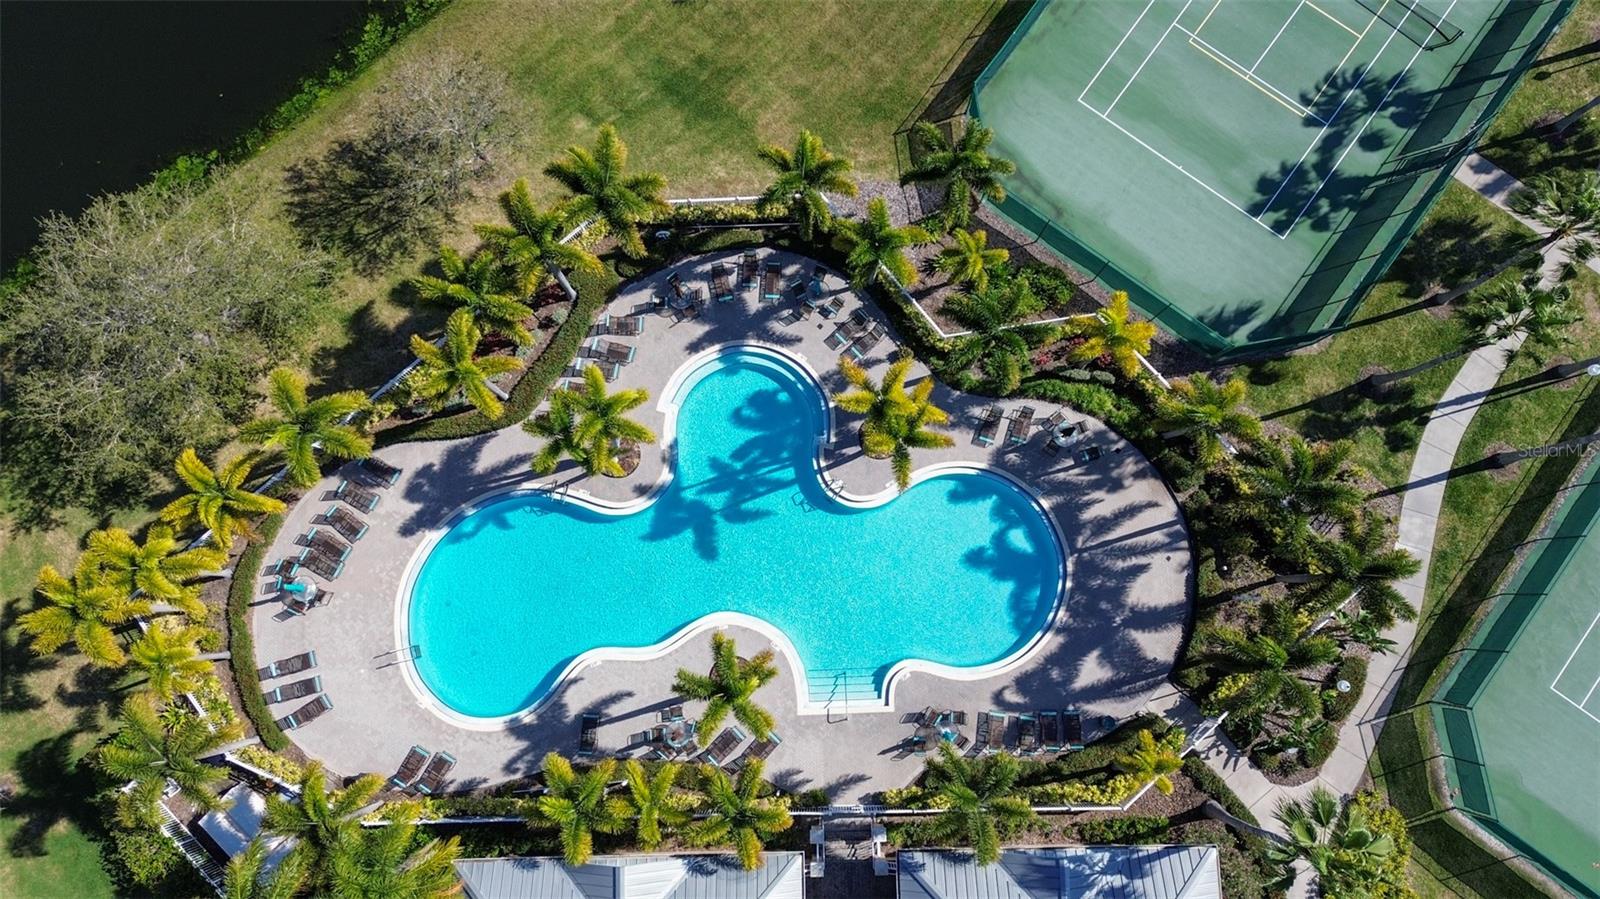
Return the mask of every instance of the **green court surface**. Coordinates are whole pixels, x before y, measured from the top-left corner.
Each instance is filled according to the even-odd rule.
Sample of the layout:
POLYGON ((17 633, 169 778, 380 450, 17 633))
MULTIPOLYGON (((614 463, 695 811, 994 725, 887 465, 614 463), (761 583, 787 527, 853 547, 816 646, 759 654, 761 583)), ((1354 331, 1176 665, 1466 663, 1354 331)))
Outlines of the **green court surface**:
POLYGON ((1496 606, 1459 658, 1433 703, 1453 804, 1506 844, 1533 860, 1577 895, 1600 896, 1600 526, 1600 464, 1594 462, 1564 500, 1552 524, 1495 600, 1496 606))
POLYGON ((996 131, 995 151, 1019 164, 999 211, 1114 289, 1126 289, 1143 312, 1201 348, 1217 355, 1303 343, 1341 324, 1402 247, 1457 164, 1574 1, 1430 0, 1423 7, 1406 0, 1040 0, 974 86, 973 113, 996 131))

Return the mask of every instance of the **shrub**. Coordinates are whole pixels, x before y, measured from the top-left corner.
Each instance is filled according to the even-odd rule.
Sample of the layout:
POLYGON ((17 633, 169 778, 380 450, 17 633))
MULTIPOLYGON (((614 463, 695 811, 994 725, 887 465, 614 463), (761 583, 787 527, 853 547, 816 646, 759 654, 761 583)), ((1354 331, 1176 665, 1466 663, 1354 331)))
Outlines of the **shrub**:
POLYGON ((790 804, 791 808, 800 809, 819 809, 828 807, 831 803, 825 790, 818 788, 814 788, 799 792, 793 795, 790 804))
POLYGON ((1179 825, 1170 832, 1172 843, 1192 845, 1213 845, 1218 848, 1223 895, 1232 899, 1263 899, 1267 896, 1279 894, 1268 886, 1272 880, 1270 864, 1263 853, 1253 852, 1242 840, 1219 821, 1204 819, 1179 825))
POLYGON ((1199 790, 1213 798, 1229 813, 1251 824, 1259 825, 1258 819, 1253 815, 1248 807, 1227 785, 1224 780, 1201 759, 1193 754, 1184 760, 1183 773, 1199 790))
POLYGON ((1311 747, 1302 753, 1304 766, 1315 768, 1325 763, 1337 746, 1339 738, 1339 727, 1330 725, 1323 729, 1311 747))
POLYGON ((883 791, 881 799, 883 805, 893 808, 924 809, 934 807, 932 803, 935 798, 919 785, 913 785, 902 788, 891 788, 883 791))
POLYGON ((533 812, 536 803, 530 797, 467 795, 451 797, 438 797, 431 800, 430 809, 433 814, 442 817, 484 816, 513 816, 526 817, 533 812))
POLYGON ((114 827, 111 831, 108 852, 110 873, 129 895, 200 895, 207 889, 176 845, 164 834, 154 829, 114 827))
POLYGON ((574 358, 591 327, 595 316, 619 286, 616 277, 609 271, 602 275, 578 273, 568 278, 578 296, 573 314, 561 324, 537 360, 528 365, 504 404, 505 410, 499 419, 490 419, 475 410, 441 418, 424 420, 386 430, 378 434, 376 439, 379 446, 409 441, 455 439, 489 432, 518 423, 532 413, 574 358))
POLYGON ((1075 826, 1079 839, 1086 844, 1124 844, 1160 842, 1166 838, 1170 823, 1169 818, 1162 816, 1127 816, 1082 822, 1075 826))
POLYGON ((1025 381, 1018 390, 1019 395, 1064 405, 1104 421, 1131 441, 1154 436, 1151 416, 1133 400, 1102 384, 1087 382, 1066 381, 1046 375, 1025 381))
POLYGON ((1078 780, 1050 783, 1033 787, 1028 792, 1035 805, 1120 805, 1134 795, 1145 784, 1132 774, 1117 774, 1100 783, 1092 783, 1082 780, 1078 780))
POLYGON ((253 745, 243 747, 234 753, 240 760, 270 774, 277 779, 293 784, 298 783, 304 772, 303 766, 293 760, 277 754, 260 746, 253 745))
POLYGON ((1368 825, 1375 834, 1390 836, 1396 849, 1385 859, 1380 868, 1381 882, 1371 891, 1372 899, 1409 899, 1415 895, 1408 885, 1406 872, 1410 861, 1412 844, 1404 816, 1396 809, 1389 805, 1380 794, 1372 791, 1364 791, 1357 794, 1352 801, 1352 805, 1365 811, 1368 817, 1368 825))
POLYGON ((227 616, 230 662, 236 687, 246 715, 264 746, 273 751, 281 751, 289 745, 286 737, 277 725, 263 698, 254 658, 253 638, 249 621, 251 605, 255 598, 256 573, 260 571, 267 550, 283 522, 282 515, 269 515, 256 528, 261 540, 249 544, 235 562, 235 573, 229 588, 227 616))
POLYGON ((1364 688, 1368 667, 1368 661, 1365 657, 1347 655, 1341 659, 1330 680, 1330 687, 1334 687, 1341 679, 1350 683, 1350 691, 1340 694, 1335 687, 1332 697, 1324 705, 1323 714, 1326 719, 1335 723, 1343 722, 1353 710, 1364 688))

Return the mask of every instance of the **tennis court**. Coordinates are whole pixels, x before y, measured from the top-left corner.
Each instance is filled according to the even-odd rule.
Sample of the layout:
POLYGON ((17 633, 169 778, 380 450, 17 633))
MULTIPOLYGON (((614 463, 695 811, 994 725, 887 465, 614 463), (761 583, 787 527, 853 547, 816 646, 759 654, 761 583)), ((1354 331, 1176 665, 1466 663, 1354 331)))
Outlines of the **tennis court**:
POLYGON ((1435 716, 1454 803, 1495 836, 1536 861, 1577 895, 1600 896, 1600 675, 1600 512, 1600 465, 1591 465, 1565 499, 1550 527, 1494 602, 1496 606, 1459 658, 1435 700, 1435 716))
POLYGON ((1572 4, 1474 0, 1167 0, 1043 0, 975 84, 972 111, 997 132, 996 149, 1020 166, 999 211, 1114 288, 1127 289, 1144 312, 1214 354, 1304 340, 1341 323, 1416 226, 1479 126, 1485 124, 1572 4))

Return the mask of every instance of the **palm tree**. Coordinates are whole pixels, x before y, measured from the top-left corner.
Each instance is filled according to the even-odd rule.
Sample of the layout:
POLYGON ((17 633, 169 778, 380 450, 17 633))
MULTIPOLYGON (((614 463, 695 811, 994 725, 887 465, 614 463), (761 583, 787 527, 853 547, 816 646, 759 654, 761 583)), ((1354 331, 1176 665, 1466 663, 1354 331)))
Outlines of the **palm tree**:
POLYGON ((533 823, 558 827, 565 863, 574 866, 585 865, 593 853, 593 832, 618 833, 625 829, 630 808, 625 799, 607 796, 607 786, 613 780, 616 764, 614 759, 602 759, 580 776, 569 761, 552 751, 544 758, 543 765, 547 792, 538 799, 533 823))
POLYGON ((1510 200, 1512 209, 1527 218, 1533 219, 1549 230, 1545 236, 1519 246, 1516 251, 1481 275, 1434 298, 1434 305, 1445 305, 1469 294, 1523 260, 1544 253, 1564 240, 1571 242, 1561 250, 1564 257, 1562 277, 1570 276, 1574 264, 1588 261, 1595 252, 1595 240, 1600 237, 1600 175, 1573 173, 1561 176, 1545 176, 1534 179, 1510 200))
POLYGON ((761 854, 765 842, 792 826, 792 818, 785 806, 760 796, 764 786, 762 778, 764 764, 763 760, 752 760, 732 779, 720 768, 708 765, 701 768, 701 788, 709 802, 708 816, 693 828, 691 839, 699 845, 732 845, 746 870, 755 870, 763 865, 761 854))
POLYGON ((824 191, 852 197, 857 194, 857 187, 848 175, 852 168, 851 161, 833 155, 824 146, 821 138, 807 130, 802 130, 792 153, 774 145, 761 146, 756 154, 777 172, 777 176, 756 202, 763 212, 782 209, 795 218, 803 240, 812 241, 817 231, 831 231, 833 219, 831 210, 824 196, 824 191))
POLYGON ((120 729, 114 739, 100 748, 95 759, 99 767, 117 780, 132 782, 132 788, 118 796, 118 817, 125 826, 159 827, 161 820, 158 804, 170 780, 187 800, 203 810, 219 810, 227 806, 216 793, 216 787, 228 778, 227 770, 200 761, 219 754, 222 747, 240 737, 243 729, 237 724, 222 726, 210 723, 173 705, 158 715, 150 696, 142 694, 131 697, 122 708, 120 729))
MULTIPOLYGON (((1463 327, 1461 340, 1455 349, 1398 372, 1369 376, 1372 387, 1382 388, 1509 338, 1522 337, 1521 347, 1554 348, 1564 343, 1566 328, 1582 318, 1582 313, 1570 308, 1570 292, 1564 284, 1546 289, 1539 287, 1539 274, 1531 273, 1520 281, 1500 286, 1475 302, 1455 309, 1454 317, 1463 327)), ((1507 361, 1518 350, 1512 349, 1507 352, 1507 361)))
POLYGON ((343 391, 308 401, 306 378, 291 369, 279 368, 270 372, 268 397, 277 413, 247 423, 240 431, 241 439, 269 447, 282 448, 290 481, 301 487, 313 485, 319 476, 316 454, 318 449, 328 456, 343 459, 363 458, 371 454, 372 441, 354 428, 340 423, 344 417, 360 410, 368 404, 365 396, 358 391, 343 391))
POLYGON ((128 595, 140 591, 154 603, 168 604, 193 617, 204 618, 207 612, 198 595, 198 588, 188 583, 199 576, 219 570, 226 562, 226 552, 218 546, 201 546, 185 550, 169 526, 159 524, 150 526, 142 546, 123 528, 108 528, 89 533, 87 555, 100 565, 104 582, 128 595))
POLYGON ((1079 362, 1106 360, 1110 366, 1130 379, 1138 375, 1141 368, 1141 357, 1149 352, 1156 329, 1154 323, 1132 319, 1128 294, 1123 291, 1115 291, 1109 303, 1095 315, 1078 318, 1069 328, 1069 334, 1083 339, 1071 352, 1071 358, 1079 362))
POLYGON ((1141 784, 1154 782, 1157 789, 1163 794, 1170 795, 1175 789, 1170 777, 1183 767, 1183 759, 1180 753, 1183 738, 1181 729, 1176 730, 1176 747, 1170 734, 1158 742, 1149 728, 1138 732, 1138 746, 1127 754, 1114 759, 1116 769, 1135 776, 1141 784))
POLYGON ((605 124, 600 129, 593 151, 577 146, 567 148, 568 159, 551 162, 543 172, 573 194, 560 205, 569 221, 594 221, 618 239, 624 253, 632 257, 642 256, 645 250, 636 224, 654 213, 665 213, 671 209, 662 197, 667 182, 658 173, 626 174, 627 149, 613 125, 605 124))
POLYGON ((648 392, 640 387, 609 393, 603 374, 591 365, 583 370, 583 384, 576 390, 563 388, 553 392, 549 410, 523 426, 528 433, 546 438, 548 442, 534 457, 532 465, 535 472, 545 474, 553 470, 564 454, 580 463, 587 474, 620 477, 626 474, 617 457, 617 449, 623 444, 655 443, 657 436, 650 429, 627 418, 626 414, 648 401, 648 392))
POLYGON ((707 705, 699 721, 699 730, 713 733, 731 711, 737 721, 749 728, 755 738, 761 740, 770 736, 774 723, 772 714, 752 700, 754 692, 778 676, 773 649, 767 648, 747 660, 738 657, 734 640, 717 631, 711 637, 713 664, 709 673, 704 675, 681 668, 677 671, 673 687, 674 693, 688 699, 707 701, 707 705))
POLYGON ((91 664, 106 667, 121 666, 126 658, 113 633, 113 626, 123 624, 132 618, 150 612, 148 602, 131 598, 128 593, 106 583, 94 559, 88 554, 83 554, 70 580, 48 565, 41 567, 35 591, 50 604, 19 616, 18 625, 32 637, 31 649, 40 655, 52 653, 68 643, 73 643, 91 664))
POLYGON ((1258 629, 1250 633, 1233 627, 1219 627, 1209 635, 1214 659, 1222 670, 1236 676, 1235 691, 1219 702, 1229 710, 1242 715, 1266 714, 1282 710, 1305 711, 1318 709, 1319 696, 1316 684, 1300 676, 1298 672, 1332 662, 1340 656, 1337 643, 1328 636, 1314 633, 1307 622, 1302 621, 1288 602, 1263 603, 1258 629))
POLYGON ((163 627, 158 623, 153 625, 130 647, 129 654, 132 664, 146 674, 146 688, 163 700, 169 701, 177 694, 194 691, 203 677, 211 672, 210 658, 220 657, 226 658, 228 653, 203 656, 196 646, 203 629, 193 627, 173 628, 163 627))
POLYGON ((855 284, 863 287, 876 280, 888 283, 892 279, 907 287, 914 283, 917 276, 916 269, 906 255, 905 250, 933 241, 932 235, 923 228, 912 225, 897 227, 892 224, 886 203, 881 197, 869 201, 866 218, 862 220, 840 220, 837 224, 839 233, 837 243, 846 256, 846 265, 855 284))
POLYGON ((1342 609, 1335 613, 1327 632, 1343 642, 1363 645, 1376 654, 1386 654, 1398 646, 1397 642, 1382 636, 1382 629, 1374 617, 1367 611, 1358 607, 1352 610, 1342 609))
POLYGON ((504 406, 492 383, 493 378, 521 369, 522 365, 516 358, 500 355, 474 356, 482 335, 466 310, 457 310, 448 319, 442 344, 438 346, 413 333, 410 347, 420 362, 405 381, 407 393, 436 412, 445 408, 458 397, 463 397, 487 419, 498 419, 504 414, 504 406))
POLYGON ((997 203, 1004 200, 1006 193, 1000 178, 1013 174, 1017 167, 1009 160, 992 156, 987 152, 995 134, 975 119, 968 119, 961 135, 953 142, 947 139, 939 128, 928 122, 917 122, 915 132, 926 152, 919 163, 901 177, 901 184, 933 182, 945 182, 944 228, 965 227, 970 220, 973 194, 997 203))
POLYGON ((249 516, 282 513, 287 507, 281 500, 245 489, 243 485, 248 479, 256 459, 253 454, 246 454, 213 469, 205 464, 192 447, 182 451, 175 463, 175 471, 191 492, 168 503, 160 512, 161 518, 175 528, 194 523, 210 531, 214 544, 227 550, 236 534, 253 540, 257 536, 249 524, 249 516))
POLYGON ((502 260, 492 253, 479 252, 466 259, 449 246, 440 246, 439 264, 444 276, 420 275, 409 282, 423 300, 447 304, 466 312, 481 329, 507 337, 519 345, 529 345, 534 337, 524 324, 535 312, 512 296, 502 260))
POLYGON ((1347 521, 1362 504, 1365 495, 1355 480, 1355 472, 1348 463, 1355 446, 1348 441, 1310 443, 1293 434, 1267 442, 1258 442, 1248 450, 1241 475, 1244 485, 1272 518, 1284 522, 1279 529, 1279 542, 1300 552, 1309 544, 1312 522, 1320 517, 1347 521))
POLYGON ((1399 620, 1413 620, 1418 613, 1392 583, 1410 577, 1421 571, 1421 562, 1407 551, 1393 545, 1385 522, 1379 514, 1367 509, 1344 524, 1340 539, 1315 541, 1311 550, 1312 566, 1310 584, 1299 594, 1302 605, 1325 613, 1351 602, 1371 615, 1378 627, 1386 629, 1399 620))
POLYGON ((928 427, 943 425, 948 421, 948 414, 932 404, 930 396, 934 385, 931 378, 924 379, 908 393, 904 382, 914 358, 907 353, 890 366, 881 383, 874 383, 864 369, 849 359, 841 359, 841 372, 854 389, 834 396, 834 400, 843 411, 867 416, 861 427, 862 445, 869 456, 891 459, 897 484, 902 492, 910 486, 911 450, 951 446, 954 442, 949 436, 931 431, 928 427))
POLYGON ((1359 805, 1348 805, 1341 812, 1339 799, 1327 787, 1316 786, 1306 800, 1284 800, 1275 813, 1289 836, 1288 842, 1269 844, 1268 857, 1286 868, 1286 882, 1293 879, 1292 864, 1304 858, 1315 872, 1322 896, 1369 896, 1368 889, 1381 883, 1381 866, 1396 850, 1394 840, 1386 834, 1377 833, 1369 827, 1366 813, 1359 805))
POLYGON ((542 438, 547 442, 531 458, 531 468, 536 474, 547 475, 554 471, 563 457, 568 457, 584 465, 587 461, 587 447, 580 441, 578 433, 579 408, 578 393, 565 388, 559 388, 551 393, 548 409, 522 424, 523 430, 531 436, 542 438))
POLYGON ((1243 407, 1249 388, 1243 378, 1235 377, 1220 385, 1202 373, 1173 382, 1170 391, 1161 395, 1159 403, 1158 426, 1166 429, 1165 438, 1187 435, 1192 439, 1198 459, 1207 465, 1221 462, 1229 448, 1227 442, 1229 437, 1248 442, 1259 441, 1262 431, 1260 421, 1243 407))
POLYGON ((949 362, 963 371, 976 364, 990 380, 992 391, 1001 396, 1014 392, 1024 377, 1031 373, 1030 351, 1059 337, 1062 329, 1053 325, 1024 325, 1019 323, 1040 310, 1043 305, 1026 281, 1019 278, 1010 279, 955 296, 943 307, 952 317, 972 332, 956 339, 948 356, 949 362))
POLYGON ((682 767, 670 762, 662 764, 652 776, 638 759, 628 759, 624 767, 639 846, 646 851, 655 849, 663 840, 663 827, 679 827, 690 820, 690 814, 675 800, 673 789, 682 767))
POLYGON ((525 179, 518 179, 510 189, 499 195, 499 203, 509 225, 479 224, 474 229, 498 254, 501 262, 510 269, 522 294, 531 295, 547 278, 554 277, 570 295, 572 290, 562 270, 582 271, 598 275, 604 271, 604 265, 598 257, 578 244, 560 242, 568 228, 567 217, 560 208, 541 212, 532 199, 525 179))
POLYGON ((403 803, 390 807, 384 827, 344 829, 336 835, 329 860, 329 896, 333 899, 441 899, 458 894, 463 888, 453 865, 460 855, 459 838, 452 837, 445 841, 431 839, 414 849, 419 810, 415 803, 403 803))
POLYGON ((259 839, 253 839, 244 849, 229 860, 225 873, 223 899, 294 899, 306 885, 308 873, 302 857, 292 854, 282 859, 269 875, 264 869, 269 856, 266 844, 259 839))
POLYGON ((299 796, 296 802, 275 794, 268 798, 261 828, 267 833, 294 838, 297 842, 294 853, 305 857, 305 865, 316 884, 327 883, 341 834, 360 829, 359 820, 365 809, 372 805, 386 785, 382 777, 372 774, 363 775, 344 788, 328 792, 326 782, 326 773, 320 763, 313 761, 303 769, 298 784, 299 796))
POLYGON ((1020 772, 1020 764, 1014 756, 1003 752, 974 759, 961 757, 949 743, 940 742, 937 756, 927 762, 925 784, 944 804, 944 811, 928 821, 928 834, 933 841, 972 846, 977 864, 990 865, 999 859, 1001 830, 1018 828, 1033 819, 1035 813, 1025 800, 1016 794, 1016 785, 1020 772))
POLYGON ((971 231, 958 228, 951 232, 952 244, 940 250, 933 263, 934 269, 948 275, 954 283, 970 285, 974 293, 982 293, 989 284, 990 271, 1002 267, 1009 259, 1009 251, 1002 248, 987 248, 987 232, 982 229, 971 231))

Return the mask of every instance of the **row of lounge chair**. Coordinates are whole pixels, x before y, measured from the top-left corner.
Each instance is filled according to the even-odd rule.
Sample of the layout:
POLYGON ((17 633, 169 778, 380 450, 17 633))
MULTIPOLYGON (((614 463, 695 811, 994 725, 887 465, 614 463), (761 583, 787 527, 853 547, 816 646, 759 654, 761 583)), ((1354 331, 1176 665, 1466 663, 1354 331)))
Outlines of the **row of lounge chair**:
POLYGON ((457 760, 447 752, 433 753, 423 747, 414 745, 408 752, 397 771, 389 780, 389 784, 397 789, 411 791, 427 795, 435 794, 441 790, 445 776, 456 766, 457 760))
MULTIPOLYGON (((291 713, 276 720, 278 727, 285 730, 296 729, 314 720, 334 708, 331 699, 322 692, 321 676, 314 676, 278 686, 263 693, 263 700, 270 705, 302 698, 309 695, 320 694, 291 713)), ((304 672, 316 668, 317 662, 315 651, 307 651, 271 663, 258 669, 257 674, 260 680, 274 679, 304 672)))
POLYGON ((987 712, 979 714, 974 739, 974 752, 981 753, 1012 748, 1019 754, 1031 754, 1039 752, 1056 752, 1080 750, 1084 747, 1082 714, 1076 710, 1042 710, 1037 712, 1016 714, 1017 727, 1014 741, 1009 736, 1009 714, 1001 712, 987 712))
MULTIPOLYGON (((1015 409, 1009 416, 1005 415, 1000 404, 991 404, 980 414, 978 426, 974 433, 975 442, 984 445, 992 445, 997 437, 1001 420, 1007 421, 1007 444, 1024 444, 1031 437, 1035 422, 1036 411, 1034 407, 1025 405, 1015 409)), ((1038 425, 1047 432, 1053 431, 1066 421, 1067 413, 1059 408, 1038 425)))

